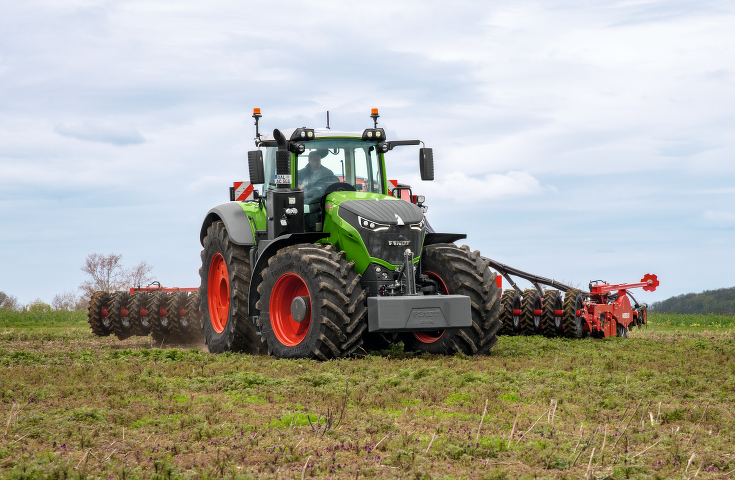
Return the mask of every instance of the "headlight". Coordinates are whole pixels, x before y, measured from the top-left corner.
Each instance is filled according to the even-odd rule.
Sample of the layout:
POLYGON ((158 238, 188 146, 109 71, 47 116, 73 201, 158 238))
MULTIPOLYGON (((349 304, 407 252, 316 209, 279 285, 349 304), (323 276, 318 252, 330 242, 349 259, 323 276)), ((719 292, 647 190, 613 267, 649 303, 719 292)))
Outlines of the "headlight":
POLYGON ((361 227, 375 232, 379 231, 388 230, 390 226, 378 223, 362 217, 358 216, 358 222, 361 227))
POLYGON ((414 230, 422 231, 425 225, 425 221, 423 218, 420 223, 411 225, 410 228, 414 230))
POLYGON ((418 195, 417 198, 417 203, 419 203, 420 204, 425 202, 425 196, 421 195, 418 195))

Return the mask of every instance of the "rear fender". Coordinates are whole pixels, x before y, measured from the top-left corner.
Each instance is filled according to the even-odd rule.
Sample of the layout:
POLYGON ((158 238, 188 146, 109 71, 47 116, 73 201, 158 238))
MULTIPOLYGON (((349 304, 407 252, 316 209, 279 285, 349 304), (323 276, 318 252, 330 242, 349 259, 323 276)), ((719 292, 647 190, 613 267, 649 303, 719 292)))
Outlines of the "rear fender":
POLYGON ((256 243, 253 234, 253 229, 246 213, 238 202, 230 202, 212 208, 207 214, 202 225, 200 232, 200 243, 203 245, 204 238, 210 225, 217 221, 221 220, 224 224, 230 239, 234 244, 246 246, 254 246, 256 243))

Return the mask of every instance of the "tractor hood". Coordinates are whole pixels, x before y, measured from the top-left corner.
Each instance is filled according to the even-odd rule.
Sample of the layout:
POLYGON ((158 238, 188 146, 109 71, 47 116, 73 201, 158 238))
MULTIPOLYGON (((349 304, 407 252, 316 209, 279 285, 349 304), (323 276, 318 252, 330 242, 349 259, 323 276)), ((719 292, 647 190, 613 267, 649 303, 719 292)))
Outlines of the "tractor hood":
POLYGON ((348 212, 354 215, 373 222, 385 225, 406 225, 419 224, 423 219, 423 211, 417 206, 409 202, 389 197, 379 198, 359 200, 344 200, 339 203, 339 207, 340 217, 346 220, 351 216, 344 214, 348 212))

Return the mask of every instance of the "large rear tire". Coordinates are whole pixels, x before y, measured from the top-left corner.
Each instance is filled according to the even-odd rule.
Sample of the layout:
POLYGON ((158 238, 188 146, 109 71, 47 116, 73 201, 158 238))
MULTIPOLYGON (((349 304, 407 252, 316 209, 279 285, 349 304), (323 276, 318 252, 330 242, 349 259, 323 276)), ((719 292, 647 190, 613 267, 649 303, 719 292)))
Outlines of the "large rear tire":
POLYGON ((200 306, 205 339, 210 353, 218 353, 234 351, 252 354, 262 354, 267 352, 266 347, 258 336, 251 319, 248 315, 248 296, 251 273, 248 248, 232 243, 222 221, 216 221, 209 226, 203 242, 204 248, 201 253, 202 263, 200 270, 201 285, 199 290, 200 306))
POLYGON ((470 355, 489 354, 492 347, 497 341, 497 333, 502 325, 500 318, 501 309, 500 290, 495 282, 496 274, 488 267, 488 262, 481 257, 479 251, 471 252, 468 246, 457 247, 453 244, 437 244, 427 246, 424 250, 422 258, 423 273, 432 274, 440 279, 444 290, 449 294, 470 296, 472 323, 470 327, 434 332, 409 332, 400 334, 407 349, 435 354, 452 354, 460 352, 470 355))
POLYGON ((92 295, 88 305, 88 320, 92 333, 97 336, 109 336, 112 332, 112 330, 109 319, 109 315, 105 316, 102 310, 109 311, 111 296, 108 292, 98 291, 92 295))
POLYGON ((521 319, 522 323, 522 331, 524 335, 539 335, 543 333, 542 316, 536 313, 542 313, 542 295, 535 289, 526 289, 523 294, 522 307, 522 315, 521 319))
POLYGON ((550 337, 563 336, 564 332, 563 314, 564 302, 562 292, 555 290, 547 290, 544 295, 543 300, 543 316, 542 320, 543 328, 543 336, 550 337))
POLYGON ((260 312, 259 322, 270 353, 279 358, 311 358, 324 360, 346 356, 356 351, 362 344, 362 336, 367 328, 367 309, 365 305, 365 294, 360 285, 361 276, 354 272, 354 262, 348 262, 345 258, 345 253, 336 251, 332 245, 312 244, 299 244, 282 249, 270 259, 262 274, 263 280, 258 289, 260 297, 256 305, 260 312))

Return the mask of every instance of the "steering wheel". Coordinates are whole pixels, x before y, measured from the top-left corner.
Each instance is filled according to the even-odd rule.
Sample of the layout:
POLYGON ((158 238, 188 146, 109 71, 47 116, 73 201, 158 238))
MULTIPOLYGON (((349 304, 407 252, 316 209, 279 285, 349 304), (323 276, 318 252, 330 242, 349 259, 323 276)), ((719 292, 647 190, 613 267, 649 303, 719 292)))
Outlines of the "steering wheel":
POLYGON ((329 176, 325 176, 318 179, 311 185, 307 188, 305 188, 305 194, 307 189, 309 193, 308 199, 305 199, 305 203, 311 203, 325 195, 325 190, 331 185, 336 183, 340 183, 338 177, 334 175, 329 176))

